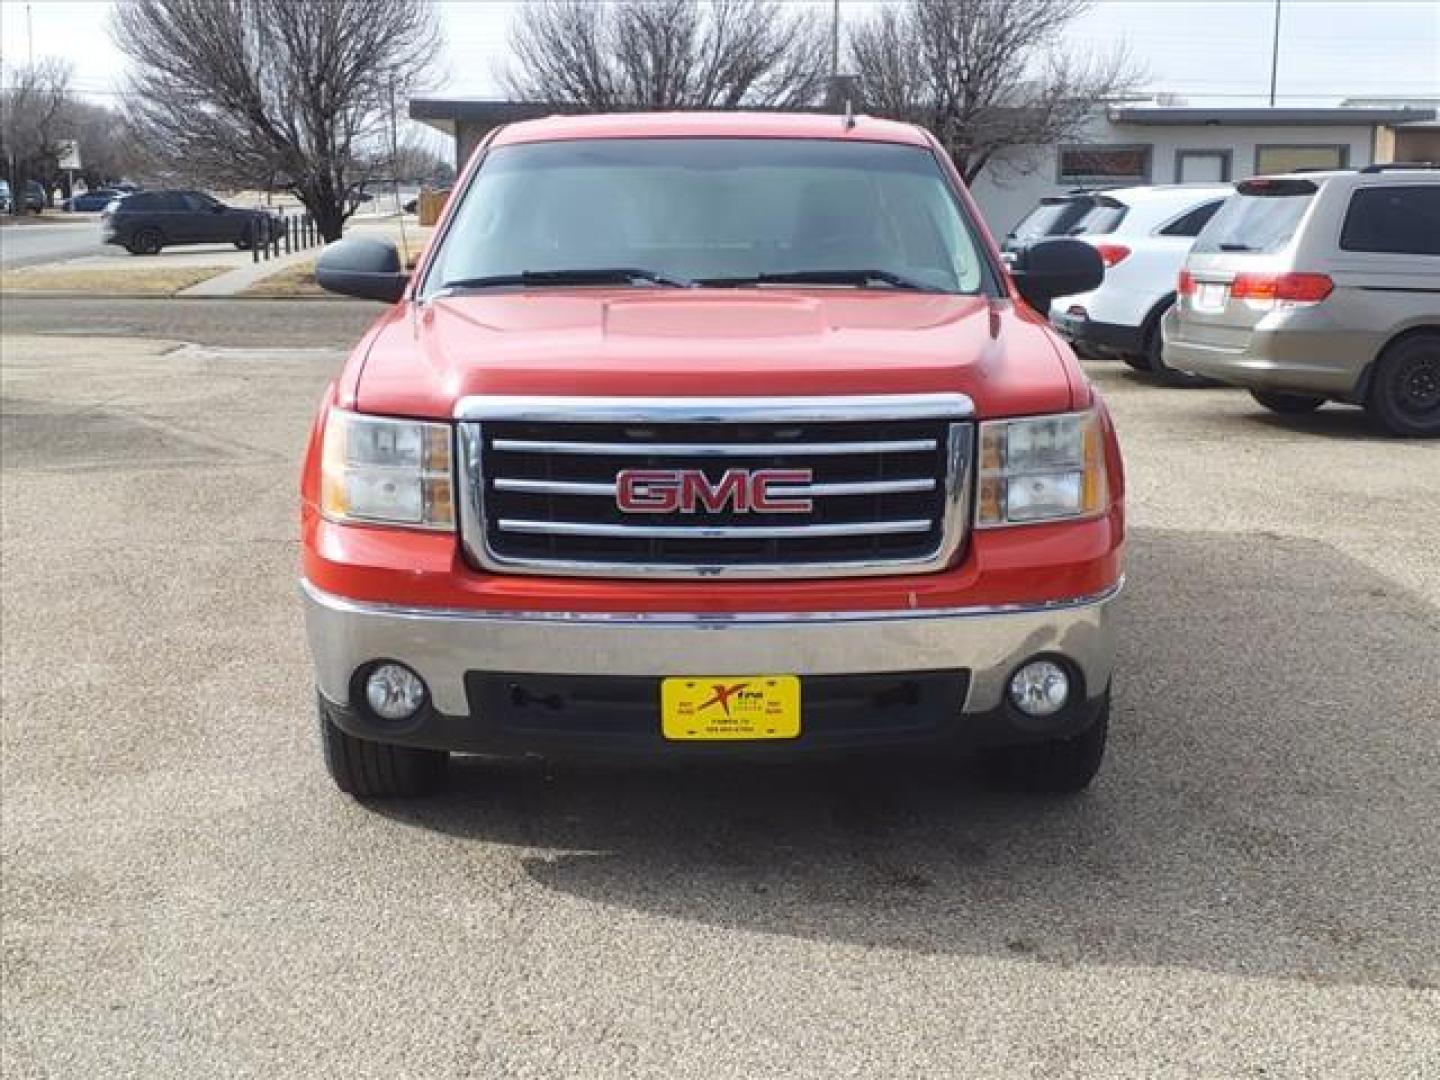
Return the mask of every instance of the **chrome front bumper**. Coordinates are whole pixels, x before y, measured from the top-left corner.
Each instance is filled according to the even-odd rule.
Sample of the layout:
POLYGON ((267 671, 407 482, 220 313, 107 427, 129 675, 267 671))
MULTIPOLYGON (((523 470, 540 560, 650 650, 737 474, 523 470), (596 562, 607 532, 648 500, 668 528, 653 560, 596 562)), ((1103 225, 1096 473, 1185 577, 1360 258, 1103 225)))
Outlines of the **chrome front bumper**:
POLYGON ((1007 680, 1019 663, 1039 653, 1059 654, 1079 669, 1088 695, 1100 695, 1109 684, 1114 659, 1108 602, 1119 592, 1119 585, 1101 594, 1034 606, 835 613, 675 614, 525 613, 401 607, 346 600, 303 582, 308 635, 320 694, 335 706, 349 706, 355 670, 378 659, 401 660, 427 682, 435 710, 450 717, 469 715, 464 674, 474 671, 606 676, 741 675, 764 673, 831 675, 966 669, 970 674, 963 713, 988 713, 1001 705, 1007 680))

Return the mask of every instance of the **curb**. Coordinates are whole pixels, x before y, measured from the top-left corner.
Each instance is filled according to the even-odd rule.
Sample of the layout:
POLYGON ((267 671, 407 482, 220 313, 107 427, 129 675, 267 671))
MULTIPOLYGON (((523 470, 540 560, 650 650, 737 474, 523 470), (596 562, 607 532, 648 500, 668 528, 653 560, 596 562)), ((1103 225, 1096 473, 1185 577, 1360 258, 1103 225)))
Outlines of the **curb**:
POLYGON ((5 300, 19 298, 109 300, 192 301, 281 301, 350 303, 373 303, 370 301, 336 296, 298 295, 289 296, 245 294, 194 295, 155 293, 99 293, 86 291, 24 290, 4 290, 0 295, 5 300))

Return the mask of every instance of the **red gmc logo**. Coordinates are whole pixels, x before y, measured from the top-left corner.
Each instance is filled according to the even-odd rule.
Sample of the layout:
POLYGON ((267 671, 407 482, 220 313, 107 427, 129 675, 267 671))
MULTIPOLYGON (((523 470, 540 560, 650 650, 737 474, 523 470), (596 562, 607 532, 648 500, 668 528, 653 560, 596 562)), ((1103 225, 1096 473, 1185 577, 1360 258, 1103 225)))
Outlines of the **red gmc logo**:
POLYGON ((621 511, 627 513, 719 513, 730 510, 736 513, 810 513, 813 508, 812 500, 775 489, 776 484, 810 484, 813 474, 811 469, 729 469, 713 483, 703 471, 696 469, 626 469, 617 474, 616 503, 621 511))

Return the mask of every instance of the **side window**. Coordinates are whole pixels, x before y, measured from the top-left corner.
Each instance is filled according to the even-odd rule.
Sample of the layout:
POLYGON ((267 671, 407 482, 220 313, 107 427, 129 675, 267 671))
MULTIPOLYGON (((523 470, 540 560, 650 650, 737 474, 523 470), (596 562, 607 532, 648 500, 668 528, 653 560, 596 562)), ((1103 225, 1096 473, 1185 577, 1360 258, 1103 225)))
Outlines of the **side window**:
POLYGON ((185 209, 196 212, 208 212, 217 204, 215 200, 205 194, 194 192, 180 193, 179 198, 183 201, 185 209))
POLYGON ((133 194, 122 201, 121 206, 126 211, 149 211, 157 209, 157 196, 150 194, 133 194))
POLYGON ((1358 189, 1353 193, 1342 228, 1340 248, 1347 251, 1406 254, 1440 255, 1440 185, 1378 186, 1358 189))
POLYGON ((1175 220, 1161 230, 1161 235, 1188 237, 1196 237, 1224 202, 1223 198, 1202 205, 1188 212, 1175 220))
POLYGON ((181 194, 173 192, 156 193, 151 197, 153 201, 146 209, 169 212, 186 210, 187 208, 181 194))

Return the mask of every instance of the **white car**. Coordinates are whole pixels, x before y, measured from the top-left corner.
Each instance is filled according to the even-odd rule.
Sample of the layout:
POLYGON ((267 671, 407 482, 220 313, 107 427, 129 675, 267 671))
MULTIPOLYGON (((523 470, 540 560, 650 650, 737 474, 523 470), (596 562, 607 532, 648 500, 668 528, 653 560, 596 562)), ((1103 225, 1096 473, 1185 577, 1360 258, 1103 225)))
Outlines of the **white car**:
POLYGON ((1118 357, 1138 370, 1165 374, 1176 382, 1197 381, 1181 373, 1167 371, 1161 357, 1160 319, 1174 303, 1177 278, 1194 238, 1235 189, 1227 185, 1171 185, 1110 189, 1096 197, 1094 206, 1072 227, 1069 234, 1096 246, 1106 267, 1104 283, 1092 292, 1059 298, 1052 303, 1049 315, 1052 323, 1085 357, 1118 357))

